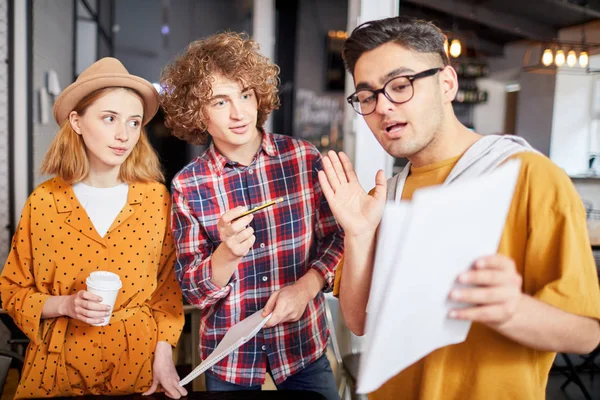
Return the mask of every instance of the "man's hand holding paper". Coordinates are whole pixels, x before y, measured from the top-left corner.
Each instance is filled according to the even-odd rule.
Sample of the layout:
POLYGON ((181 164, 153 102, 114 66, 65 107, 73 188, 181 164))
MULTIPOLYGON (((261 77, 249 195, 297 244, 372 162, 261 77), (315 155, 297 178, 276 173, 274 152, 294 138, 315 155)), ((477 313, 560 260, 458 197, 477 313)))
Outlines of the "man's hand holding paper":
POLYGON ((523 295, 522 290, 522 277, 518 274, 513 260, 500 254, 479 258, 474 264, 472 269, 459 275, 458 283, 471 286, 472 287, 455 288, 450 294, 451 299, 460 302, 469 303, 473 305, 463 309, 455 309, 450 312, 450 317, 460 319, 480 322, 493 327, 504 323, 510 320, 515 312, 523 295))

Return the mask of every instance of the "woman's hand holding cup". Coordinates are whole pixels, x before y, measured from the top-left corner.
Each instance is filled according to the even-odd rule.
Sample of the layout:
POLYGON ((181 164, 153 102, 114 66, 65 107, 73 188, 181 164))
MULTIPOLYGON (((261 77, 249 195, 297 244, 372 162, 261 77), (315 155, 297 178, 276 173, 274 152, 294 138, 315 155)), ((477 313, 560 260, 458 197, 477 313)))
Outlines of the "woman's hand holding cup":
POLYGON ((111 306, 101 303, 103 298, 84 290, 82 290, 77 293, 66 297, 64 304, 65 309, 63 314, 71 318, 93 325, 102 324, 110 314, 111 306))

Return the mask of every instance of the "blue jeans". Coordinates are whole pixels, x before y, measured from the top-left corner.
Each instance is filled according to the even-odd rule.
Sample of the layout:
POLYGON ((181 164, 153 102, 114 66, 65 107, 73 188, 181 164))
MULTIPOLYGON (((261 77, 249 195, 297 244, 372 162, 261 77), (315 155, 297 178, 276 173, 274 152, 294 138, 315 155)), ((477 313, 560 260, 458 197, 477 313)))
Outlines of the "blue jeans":
MULTIPOLYGON (((338 393, 335 379, 329 362, 325 354, 314 362, 290 377, 276 386, 278 390, 302 390, 318 392, 324 396, 329 400, 340 400, 338 393)), ((261 390, 261 385, 249 386, 236 385, 220 379, 209 371, 205 373, 207 391, 256 391, 261 390)))

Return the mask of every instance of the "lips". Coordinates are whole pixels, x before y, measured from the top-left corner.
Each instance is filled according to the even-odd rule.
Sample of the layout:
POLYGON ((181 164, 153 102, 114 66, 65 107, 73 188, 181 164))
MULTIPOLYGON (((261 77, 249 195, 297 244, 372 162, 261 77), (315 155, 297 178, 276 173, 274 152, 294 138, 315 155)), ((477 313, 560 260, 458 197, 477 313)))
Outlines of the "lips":
POLYGON ((239 125, 234 127, 230 127, 230 129, 233 133, 237 134, 241 134, 239 135, 246 133, 248 130, 248 124, 244 124, 246 125, 239 125))
POLYGON ((407 123, 394 121, 395 122, 389 122, 384 124, 384 129, 388 138, 393 139, 399 138, 405 130, 406 126, 407 128, 407 123))
POLYGON ((113 152, 114 153, 118 155, 122 155, 126 153, 128 149, 127 148, 119 147, 109 147, 113 152))

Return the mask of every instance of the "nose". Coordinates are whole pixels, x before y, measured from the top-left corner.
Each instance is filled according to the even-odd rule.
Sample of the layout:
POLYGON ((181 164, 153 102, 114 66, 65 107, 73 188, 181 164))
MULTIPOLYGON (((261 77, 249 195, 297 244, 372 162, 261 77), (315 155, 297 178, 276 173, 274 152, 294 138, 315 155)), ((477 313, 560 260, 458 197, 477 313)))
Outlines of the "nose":
POLYGON ((380 114, 384 114, 392 110, 395 105, 396 104, 392 103, 382 92, 377 94, 377 100, 375 112, 380 114))
POLYGON ((126 142, 129 138, 129 133, 126 124, 122 125, 120 124, 116 124, 116 126, 115 139, 122 142, 126 142))
POLYGON ((235 120, 239 120, 243 119, 243 114, 241 105, 237 102, 236 101, 232 101, 231 103, 230 114, 231 119, 235 120))

